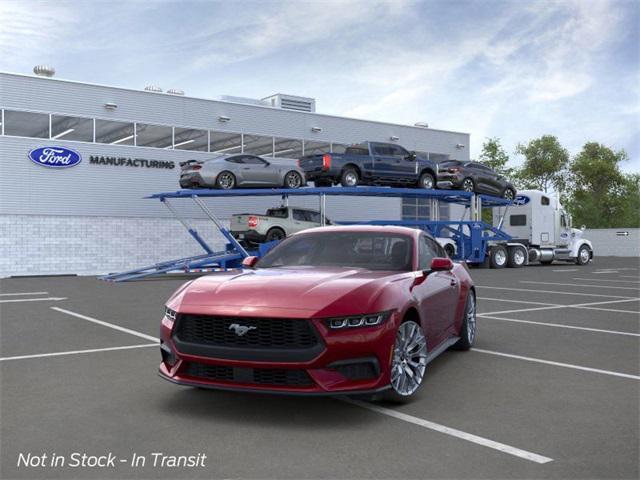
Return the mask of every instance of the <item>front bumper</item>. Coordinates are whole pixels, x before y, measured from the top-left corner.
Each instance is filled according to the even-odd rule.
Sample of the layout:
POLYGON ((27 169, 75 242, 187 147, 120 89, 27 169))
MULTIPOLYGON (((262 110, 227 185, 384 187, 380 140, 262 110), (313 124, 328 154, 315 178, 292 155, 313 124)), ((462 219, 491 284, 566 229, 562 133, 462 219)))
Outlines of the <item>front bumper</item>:
POLYGON ((389 388, 390 380, 389 367, 397 328, 395 314, 378 327, 365 327, 333 331, 328 328, 322 319, 299 319, 312 323, 321 342, 321 346, 310 360, 300 361, 286 361, 282 355, 273 355, 278 361, 272 361, 262 352, 250 360, 238 359, 238 355, 231 352, 215 357, 198 354, 188 354, 180 351, 172 335, 172 326, 164 319, 161 330, 162 347, 165 352, 159 368, 159 375, 166 380, 178 384, 213 389, 299 395, 373 394, 389 388), (166 352, 170 351, 169 362, 166 352))

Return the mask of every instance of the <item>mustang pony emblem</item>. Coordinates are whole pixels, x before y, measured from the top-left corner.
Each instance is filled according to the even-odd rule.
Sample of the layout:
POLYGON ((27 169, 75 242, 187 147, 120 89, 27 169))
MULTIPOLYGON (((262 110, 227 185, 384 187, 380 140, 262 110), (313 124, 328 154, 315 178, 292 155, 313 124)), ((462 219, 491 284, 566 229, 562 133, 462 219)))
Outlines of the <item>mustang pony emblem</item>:
POLYGON ((249 332, 249 331, 257 329, 257 327, 253 326, 246 326, 235 323, 234 323, 229 326, 228 330, 233 330, 236 335, 238 336, 242 336, 249 332))

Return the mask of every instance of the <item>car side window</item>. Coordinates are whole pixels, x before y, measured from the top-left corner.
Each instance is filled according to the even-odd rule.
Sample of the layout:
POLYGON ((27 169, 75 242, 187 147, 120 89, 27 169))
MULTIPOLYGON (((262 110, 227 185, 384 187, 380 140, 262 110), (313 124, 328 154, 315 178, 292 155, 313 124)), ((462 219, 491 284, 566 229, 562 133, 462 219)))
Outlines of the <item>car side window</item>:
POLYGON ((243 159, 243 163, 247 164, 260 165, 265 165, 266 163, 264 160, 259 157, 253 156, 244 156, 243 159))
POLYGON ((294 209, 292 211, 293 219, 299 221, 308 221, 307 219, 306 212, 302 210, 294 209))
POLYGON ((308 221, 320 224, 321 222, 321 218, 319 213, 317 212, 307 211, 306 213, 309 220, 308 221))
POLYGON ((431 264, 431 260, 436 256, 428 242, 429 238, 425 235, 421 235, 419 243, 419 270, 428 270, 431 264))
POLYGON ((402 147, 400 146, 390 146, 389 148, 391 152, 391 155, 396 157, 405 158, 409 156, 409 152, 402 147))
POLYGON ((227 162, 240 164, 244 163, 244 157, 240 156, 234 156, 232 157, 228 157, 226 160, 227 162))

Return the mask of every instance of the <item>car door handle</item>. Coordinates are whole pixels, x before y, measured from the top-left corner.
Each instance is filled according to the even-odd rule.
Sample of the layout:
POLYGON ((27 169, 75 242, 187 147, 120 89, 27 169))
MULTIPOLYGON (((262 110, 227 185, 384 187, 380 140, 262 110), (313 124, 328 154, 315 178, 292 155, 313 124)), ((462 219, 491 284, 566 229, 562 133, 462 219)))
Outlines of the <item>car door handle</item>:
POLYGON ((243 170, 249 170, 252 168, 248 167, 243 167, 243 170))

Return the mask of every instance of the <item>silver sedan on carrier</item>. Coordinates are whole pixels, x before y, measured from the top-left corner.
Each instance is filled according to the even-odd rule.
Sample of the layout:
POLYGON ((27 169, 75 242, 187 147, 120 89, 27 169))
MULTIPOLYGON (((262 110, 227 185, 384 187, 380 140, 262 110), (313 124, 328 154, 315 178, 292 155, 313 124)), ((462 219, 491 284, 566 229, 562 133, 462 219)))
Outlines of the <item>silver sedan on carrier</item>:
POLYGON ((274 187, 297 188, 304 186, 306 182, 304 173, 293 159, 273 158, 266 159, 259 156, 247 154, 235 154, 231 155, 221 155, 211 159, 202 161, 192 160, 180 163, 181 170, 180 181, 180 188, 210 188, 231 189, 239 187, 274 187))

